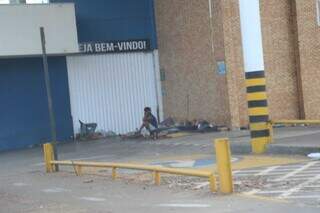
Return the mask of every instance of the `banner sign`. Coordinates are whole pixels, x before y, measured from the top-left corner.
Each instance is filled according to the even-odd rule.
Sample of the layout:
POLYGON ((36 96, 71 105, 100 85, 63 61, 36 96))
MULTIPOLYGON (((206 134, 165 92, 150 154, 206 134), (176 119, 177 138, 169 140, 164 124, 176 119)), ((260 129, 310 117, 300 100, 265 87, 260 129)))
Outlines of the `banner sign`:
POLYGON ((126 41, 117 41, 97 42, 79 43, 79 48, 81 53, 91 54, 106 53, 110 53, 131 52, 140 52, 147 51, 151 49, 149 40, 130 40, 126 41))

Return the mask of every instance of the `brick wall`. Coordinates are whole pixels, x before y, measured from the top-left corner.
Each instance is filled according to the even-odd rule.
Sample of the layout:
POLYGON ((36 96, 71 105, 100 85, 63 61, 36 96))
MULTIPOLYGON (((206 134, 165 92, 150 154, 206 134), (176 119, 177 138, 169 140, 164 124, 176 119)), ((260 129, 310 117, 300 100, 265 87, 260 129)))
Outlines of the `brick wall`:
POLYGON ((293 31, 293 24, 291 6, 291 0, 261 0, 260 4, 262 28, 265 67, 267 86, 267 91, 269 106, 269 111, 271 119, 296 119, 299 117, 296 70, 295 51, 295 41, 293 31))
MULTIPOLYGON (((201 118, 236 127, 247 125, 248 121, 240 27, 239 7, 238 0, 212 0, 213 22, 209 20, 208 0, 156 0, 157 25, 159 42, 160 65, 166 74, 166 81, 162 82, 165 90, 164 102, 165 114, 180 119, 187 119, 201 118), (217 75, 216 68, 216 60, 225 60, 227 67, 227 75, 217 75), (210 45, 213 40, 214 52, 210 45)), ((320 101, 320 72, 318 66, 320 59, 320 29, 316 21, 316 4, 314 0, 261 0, 261 14, 264 54, 270 117, 274 119, 299 119, 304 107, 307 118, 320 118, 320 111, 317 105, 320 101), (299 97, 299 90, 303 91, 303 96, 299 97), (298 89, 300 81, 302 89, 298 89)))
POLYGON ((300 60, 300 64, 299 69, 301 76, 302 87, 304 108, 305 110, 305 115, 307 119, 320 119, 320 111, 319 107, 320 101, 320 71, 319 67, 320 57, 320 27, 317 23, 316 0, 295 0, 296 5, 297 21, 297 31, 299 43, 298 44, 300 60))
MULTIPOLYGON (((217 74, 215 58, 223 56, 223 51, 216 54, 212 50, 212 34, 219 41, 219 26, 213 28, 215 32, 211 32, 208 0, 156 0, 156 14, 160 62, 160 69, 165 72, 166 78, 162 85, 164 92, 164 111, 166 117, 171 116, 179 120, 205 119, 220 124, 230 125, 230 116, 228 102, 228 98, 226 76, 217 74)), ((214 21, 216 24, 219 17, 214 17, 214 21)), ((219 43, 214 47, 219 49, 219 43)))
POLYGON ((227 74, 229 100, 231 113, 231 122, 233 127, 237 127, 246 126, 248 123, 248 119, 247 106, 246 95, 243 60, 241 38, 240 24, 239 1, 237 0, 221 0, 222 9, 223 17, 223 25, 225 49, 225 58, 227 66, 228 73, 227 74))
MULTIPOLYGON (((263 42, 268 101, 269 103, 269 111, 271 119, 297 119, 299 116, 299 106, 298 108, 296 57, 295 38, 293 32, 293 22, 292 15, 291 0, 261 0, 260 2, 263 42)), ((223 0, 224 8, 224 22, 226 59, 229 72, 228 81, 230 103, 234 103, 234 106, 231 106, 234 124, 236 124, 237 114, 239 110, 239 118, 240 126, 247 125, 248 121, 246 97, 243 71, 243 61, 240 24, 239 5, 239 0, 223 0)))

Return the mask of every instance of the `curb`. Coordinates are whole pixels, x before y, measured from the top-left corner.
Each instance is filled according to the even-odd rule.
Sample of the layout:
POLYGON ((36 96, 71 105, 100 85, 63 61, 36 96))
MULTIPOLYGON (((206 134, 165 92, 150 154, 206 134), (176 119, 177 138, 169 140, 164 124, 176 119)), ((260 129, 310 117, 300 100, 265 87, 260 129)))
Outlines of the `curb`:
MULTIPOLYGON (((292 155, 301 155, 305 156, 311 153, 318 152, 320 152, 320 146, 318 147, 299 147, 287 146, 273 145, 269 145, 265 154, 273 154, 292 155)), ((252 154, 251 144, 230 144, 231 150, 233 154, 252 154)))

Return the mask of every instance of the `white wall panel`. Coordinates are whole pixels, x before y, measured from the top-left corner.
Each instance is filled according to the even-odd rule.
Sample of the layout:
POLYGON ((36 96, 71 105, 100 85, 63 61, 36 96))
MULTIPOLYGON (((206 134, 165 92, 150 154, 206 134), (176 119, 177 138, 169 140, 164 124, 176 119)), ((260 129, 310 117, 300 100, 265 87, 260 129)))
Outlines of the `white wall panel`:
POLYGON ((113 131, 117 133, 125 133, 129 131, 134 131, 141 123, 144 106, 150 106, 155 114, 157 105, 157 99, 155 83, 154 59, 152 53, 122 53, 120 54, 90 55, 74 56, 68 56, 67 59, 69 82, 71 101, 71 107, 75 132, 79 132, 79 119, 87 123, 94 122, 98 124, 98 130, 113 131))
POLYGON ((68 3, 62 4, 22 4, 0 5, 0 31, 1 29, 0 38, 0 57, 16 56, 37 55, 42 54, 40 34, 40 27, 44 27, 45 31, 47 53, 52 55, 74 53, 79 52, 77 34, 74 4, 68 3))
POLYGON ((263 46, 262 39, 261 24, 260 9, 259 0, 239 0, 240 15, 241 25, 242 41, 244 62, 245 72, 261 71, 264 70, 263 46))

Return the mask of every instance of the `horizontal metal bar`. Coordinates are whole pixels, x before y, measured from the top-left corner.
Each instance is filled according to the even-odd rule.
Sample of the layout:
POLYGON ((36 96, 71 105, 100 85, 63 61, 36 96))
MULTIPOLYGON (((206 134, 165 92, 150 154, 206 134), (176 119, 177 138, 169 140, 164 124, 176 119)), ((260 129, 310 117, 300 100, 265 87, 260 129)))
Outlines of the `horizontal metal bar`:
POLYGON ((51 164, 56 165, 74 166, 91 167, 96 167, 113 168, 130 169, 137 170, 152 171, 156 171, 162 173, 173 174, 189 176, 202 177, 209 177, 214 174, 213 173, 213 172, 202 171, 191 169, 187 169, 167 168, 159 166, 145 165, 134 164, 120 163, 114 163, 96 162, 74 161, 50 161, 51 164))
POLYGON ((274 124, 320 124, 320 120, 272 120, 271 123, 274 124))

